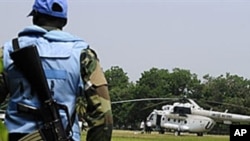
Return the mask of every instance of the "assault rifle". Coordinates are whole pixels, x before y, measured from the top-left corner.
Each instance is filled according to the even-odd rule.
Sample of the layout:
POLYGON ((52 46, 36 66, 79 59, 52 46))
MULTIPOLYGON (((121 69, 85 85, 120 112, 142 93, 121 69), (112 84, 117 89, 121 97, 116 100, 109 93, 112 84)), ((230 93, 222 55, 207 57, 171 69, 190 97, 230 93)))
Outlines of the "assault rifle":
MULTIPOLYGON (((39 133, 43 140, 64 141, 70 141, 71 137, 70 133, 64 128, 62 121, 60 117, 59 110, 64 110, 67 115, 68 122, 72 128, 71 122, 68 110, 65 105, 61 105, 55 102, 52 97, 45 75, 36 46, 30 46, 22 48, 18 48, 14 50, 14 52, 10 54, 11 58, 14 60, 14 64, 20 71, 24 76, 30 84, 37 94, 39 101, 40 99, 41 106, 39 110, 42 114, 41 113, 43 123, 44 123, 42 127, 33 133, 35 137, 39 133)), ((36 111, 33 106, 24 105, 19 103, 19 109, 22 109, 22 111, 36 111)), ((30 140, 33 135, 27 135, 26 139, 24 136, 23 140, 30 140)), ((13 41, 14 49, 19 43, 13 41)))

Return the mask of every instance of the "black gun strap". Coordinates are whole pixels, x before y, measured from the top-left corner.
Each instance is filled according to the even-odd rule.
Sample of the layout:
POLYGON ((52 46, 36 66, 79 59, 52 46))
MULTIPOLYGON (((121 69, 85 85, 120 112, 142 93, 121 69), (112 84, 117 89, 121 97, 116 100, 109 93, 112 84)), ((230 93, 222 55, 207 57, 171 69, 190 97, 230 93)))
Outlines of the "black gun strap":
POLYGON ((18 42, 18 38, 14 38, 12 41, 14 51, 19 49, 20 47, 18 42))
POLYGON ((75 119, 76 115, 76 110, 74 110, 73 114, 72 114, 70 119, 71 121, 70 120, 71 124, 69 122, 66 128, 66 131, 69 135, 71 133, 72 129, 72 127, 74 124, 75 119))

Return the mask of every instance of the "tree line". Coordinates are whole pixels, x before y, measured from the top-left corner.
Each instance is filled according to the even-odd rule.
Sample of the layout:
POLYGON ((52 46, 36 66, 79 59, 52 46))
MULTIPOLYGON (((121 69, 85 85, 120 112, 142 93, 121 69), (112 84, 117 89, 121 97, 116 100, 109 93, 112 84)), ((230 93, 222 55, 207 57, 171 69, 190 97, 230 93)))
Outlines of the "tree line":
MULTIPOLYGON (((209 75, 209 74, 202 76, 203 80, 198 79, 197 74, 189 72, 190 70, 175 68, 173 70, 153 68, 142 73, 140 78, 135 82, 130 82, 126 72, 118 66, 113 66, 104 72, 108 82, 112 102, 130 99, 151 98, 181 98, 184 96, 194 99, 199 105, 205 109, 211 109, 223 112, 227 110, 232 113, 250 115, 250 93, 250 80, 243 77, 228 73, 215 77, 209 75)), ((114 117, 114 128, 135 128, 139 126, 138 124, 143 120, 155 109, 161 109, 162 105, 173 103, 174 102, 170 100, 163 101, 144 101, 112 104, 112 109, 114 117)), ((228 129, 220 125, 216 127, 228 130, 228 129)))

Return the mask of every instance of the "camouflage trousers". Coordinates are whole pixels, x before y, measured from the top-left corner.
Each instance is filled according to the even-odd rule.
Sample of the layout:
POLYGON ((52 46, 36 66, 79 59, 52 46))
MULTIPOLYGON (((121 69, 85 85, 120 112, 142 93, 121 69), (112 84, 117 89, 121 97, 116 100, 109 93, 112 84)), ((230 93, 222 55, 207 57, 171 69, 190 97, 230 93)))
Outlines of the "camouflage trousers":
POLYGON ((113 129, 112 125, 99 125, 101 126, 97 126, 89 129, 87 133, 87 137, 86 140, 89 141, 111 141, 112 135, 112 127, 113 129))

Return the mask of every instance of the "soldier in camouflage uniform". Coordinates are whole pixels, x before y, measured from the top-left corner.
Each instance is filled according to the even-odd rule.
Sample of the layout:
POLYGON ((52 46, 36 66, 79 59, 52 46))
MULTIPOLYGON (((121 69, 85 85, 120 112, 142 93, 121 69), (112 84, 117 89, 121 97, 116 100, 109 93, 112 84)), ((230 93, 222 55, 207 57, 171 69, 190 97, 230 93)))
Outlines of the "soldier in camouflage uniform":
MULTIPOLYGON (((53 89, 53 98, 61 104, 66 105, 71 115, 73 115, 75 108, 83 118, 88 122, 89 128, 86 141, 111 141, 113 122, 111 108, 111 103, 106 79, 105 77, 95 51, 90 48, 88 44, 81 39, 61 30, 67 23, 67 0, 35 0, 32 11, 29 16, 33 16, 33 26, 30 26, 18 33, 18 40, 21 48, 32 44, 36 46, 39 52, 45 72, 50 72, 50 74, 45 74, 51 89, 53 89), (82 105, 75 102, 82 102, 83 100, 87 102, 82 105), (65 77, 62 72, 67 72, 65 77)), ((40 123, 34 115, 29 115, 19 114, 16 105, 19 103, 30 104, 35 107, 40 108, 36 103, 36 97, 31 90, 30 85, 25 83, 25 78, 12 73, 17 71, 13 65, 13 60, 10 59, 9 53, 13 52, 13 46, 9 40, 0 50, 0 103, 4 101, 8 94, 10 97, 6 114, 5 124, 9 132, 9 140, 14 141, 28 135, 35 130, 37 130, 37 123, 40 123)), ((72 140, 80 141, 80 129, 78 123, 78 117, 76 115, 72 129, 73 131, 72 140)), ((65 113, 60 113, 63 123, 66 124, 65 113)))

